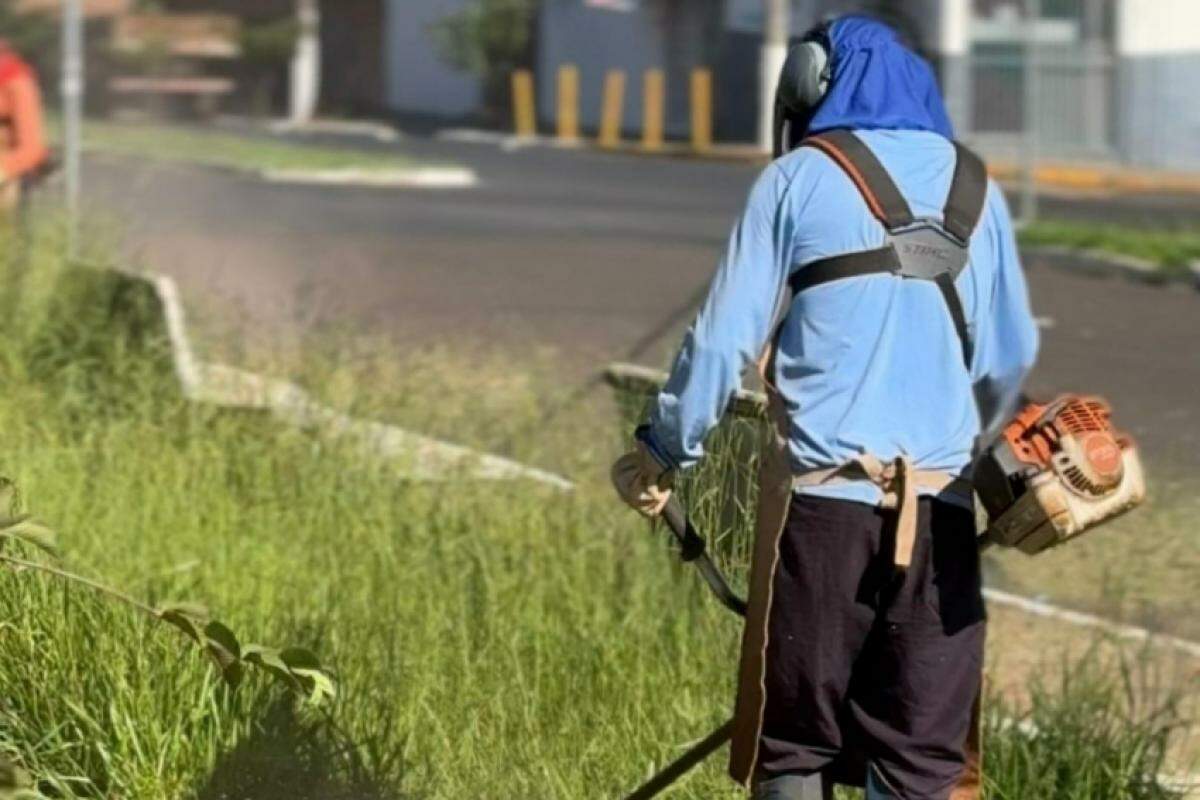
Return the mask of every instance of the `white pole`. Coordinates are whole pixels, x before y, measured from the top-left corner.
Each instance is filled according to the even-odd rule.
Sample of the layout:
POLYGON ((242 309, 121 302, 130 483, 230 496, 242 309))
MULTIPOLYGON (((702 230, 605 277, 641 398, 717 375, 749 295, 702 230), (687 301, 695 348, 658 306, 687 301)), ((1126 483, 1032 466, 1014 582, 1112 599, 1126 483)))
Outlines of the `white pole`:
POLYGON ((971 93, 971 28, 972 8, 969 0, 941 0, 938 4, 938 48, 942 66, 943 91, 948 111, 955 125, 959 138, 968 139, 971 130, 973 109, 971 93))
POLYGON ((74 259, 78 255, 82 181, 81 168, 82 112, 84 87, 84 57, 82 0, 64 0, 62 18, 62 36, 63 48, 61 88, 63 111, 63 143, 65 194, 65 206, 67 217, 67 258, 74 259))
POLYGON ((764 0, 765 19, 763 40, 760 53, 760 95, 759 148, 767 153, 773 150, 774 105, 777 84, 787 55, 790 27, 789 0, 764 0))
POLYGON ((312 121, 316 114, 320 91, 321 56, 320 37, 320 12, 318 0, 297 0, 296 10, 299 34, 291 64, 290 77, 290 120, 295 125, 303 125, 312 121))
POLYGON ((1024 127, 1023 136, 1024 165, 1021 198, 1021 222, 1025 225, 1035 222, 1038 214, 1038 200, 1036 178, 1036 171, 1039 158, 1040 133, 1039 129, 1041 68, 1040 51, 1038 36, 1042 9, 1041 0, 1025 0, 1024 7, 1026 36, 1024 90, 1024 127))

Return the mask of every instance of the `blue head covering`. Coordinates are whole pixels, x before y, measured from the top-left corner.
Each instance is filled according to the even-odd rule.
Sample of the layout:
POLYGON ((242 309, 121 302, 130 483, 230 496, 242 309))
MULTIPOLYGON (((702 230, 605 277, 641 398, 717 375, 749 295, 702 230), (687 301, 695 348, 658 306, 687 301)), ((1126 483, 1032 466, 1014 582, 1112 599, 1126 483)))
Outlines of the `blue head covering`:
POLYGON ((831 48, 832 74, 828 93, 819 106, 808 128, 810 134, 833 129, 875 129, 932 131, 952 140, 954 133, 932 70, 928 63, 903 45, 891 28, 871 18, 860 16, 845 16, 833 22, 828 31, 831 48))

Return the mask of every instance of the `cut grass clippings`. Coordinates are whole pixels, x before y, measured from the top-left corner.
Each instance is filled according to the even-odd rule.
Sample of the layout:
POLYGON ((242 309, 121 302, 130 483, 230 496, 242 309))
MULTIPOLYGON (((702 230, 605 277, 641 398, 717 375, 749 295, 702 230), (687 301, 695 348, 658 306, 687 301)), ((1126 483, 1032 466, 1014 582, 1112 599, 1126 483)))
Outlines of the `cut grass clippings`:
POLYGON ((1094 251, 1137 258, 1158 266, 1167 275, 1173 277, 1186 275, 1190 264, 1200 259, 1200 230, 1142 229, 1116 225, 1066 222, 1037 222, 1023 229, 1019 235, 1020 245, 1028 247, 1046 246, 1061 247, 1079 251, 1094 251))

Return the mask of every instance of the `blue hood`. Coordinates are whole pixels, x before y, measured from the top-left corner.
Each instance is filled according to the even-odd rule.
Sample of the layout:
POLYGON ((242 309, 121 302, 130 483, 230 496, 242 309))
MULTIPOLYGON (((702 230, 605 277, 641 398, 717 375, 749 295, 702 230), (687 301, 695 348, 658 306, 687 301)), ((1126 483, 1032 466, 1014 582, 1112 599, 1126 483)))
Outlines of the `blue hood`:
POLYGON ((905 47, 891 28, 875 20, 860 16, 847 16, 836 20, 829 29, 833 69, 829 91, 817 110, 808 128, 810 134, 833 129, 875 129, 932 131, 951 140, 955 136, 932 70, 927 62, 905 47))

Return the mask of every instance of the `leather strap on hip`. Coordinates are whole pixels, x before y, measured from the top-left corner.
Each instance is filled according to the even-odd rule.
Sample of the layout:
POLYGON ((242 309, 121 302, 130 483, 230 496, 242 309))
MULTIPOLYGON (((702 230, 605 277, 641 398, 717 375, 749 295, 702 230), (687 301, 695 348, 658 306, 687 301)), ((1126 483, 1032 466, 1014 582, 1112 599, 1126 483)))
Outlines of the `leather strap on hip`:
POLYGON ((806 472, 793 477, 793 487, 800 488, 868 481, 878 487, 883 493, 882 507, 897 510, 895 561, 897 567, 904 569, 911 565, 917 532, 919 494, 922 490, 939 494, 948 490, 970 491, 970 483, 947 472, 915 469, 908 457, 904 455, 886 463, 871 454, 865 454, 839 467, 806 472))

